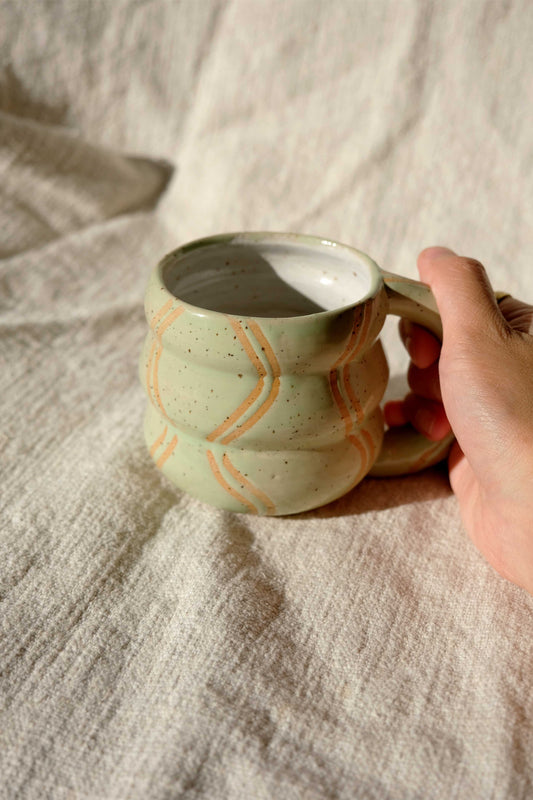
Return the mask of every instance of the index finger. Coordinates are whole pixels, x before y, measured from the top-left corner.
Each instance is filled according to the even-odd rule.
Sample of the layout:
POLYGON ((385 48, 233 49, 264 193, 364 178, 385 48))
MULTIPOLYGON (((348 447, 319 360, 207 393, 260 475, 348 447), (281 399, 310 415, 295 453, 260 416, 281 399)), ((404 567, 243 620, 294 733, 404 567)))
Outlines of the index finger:
POLYGON ((399 325, 400 336, 405 346, 412 361, 416 367, 423 369, 429 367, 438 360, 441 348, 441 344, 434 335, 421 326, 406 319, 401 319, 399 325))

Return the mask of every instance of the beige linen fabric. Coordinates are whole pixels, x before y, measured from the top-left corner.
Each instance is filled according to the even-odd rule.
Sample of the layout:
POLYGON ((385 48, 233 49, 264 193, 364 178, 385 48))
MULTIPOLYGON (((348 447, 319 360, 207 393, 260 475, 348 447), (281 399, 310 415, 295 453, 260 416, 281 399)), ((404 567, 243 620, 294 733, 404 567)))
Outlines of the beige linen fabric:
MULTIPOLYGON (((83 0, 27 4, 0 2, 0 464, 0 794, 2 798, 210 799, 319 798, 500 800, 533 797, 533 599, 495 575, 464 534, 444 468, 388 481, 367 480, 348 496, 318 511, 283 519, 253 518, 215 510, 174 489, 153 467, 141 437, 144 398, 137 377, 137 356, 146 330, 141 301, 150 268, 166 251, 195 236, 238 229, 300 230, 343 240, 367 251, 386 268, 416 276, 415 255, 426 244, 443 243, 485 261, 495 285, 533 302, 532 4, 526 1, 492 2, 261 0, 93 3, 83 0)), ((394 374, 406 364, 392 324, 385 333, 394 374)))

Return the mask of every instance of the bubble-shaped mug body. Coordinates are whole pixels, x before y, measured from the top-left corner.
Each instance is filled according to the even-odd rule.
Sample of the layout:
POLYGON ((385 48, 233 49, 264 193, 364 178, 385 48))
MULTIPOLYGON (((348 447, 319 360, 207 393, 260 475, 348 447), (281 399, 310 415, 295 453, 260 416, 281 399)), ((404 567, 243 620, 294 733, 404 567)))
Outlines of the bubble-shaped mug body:
POLYGON ((211 504, 231 511, 273 515, 293 514, 328 503, 351 490, 367 474, 398 474, 417 470, 443 458, 451 442, 430 442, 410 429, 385 433, 380 405, 388 380, 388 365, 378 337, 388 312, 405 315, 440 335, 440 322, 432 295, 426 285, 383 272, 366 254, 336 242, 297 234, 240 233, 212 237, 193 242, 168 254, 152 272, 144 302, 149 329, 140 358, 140 376, 149 400, 145 418, 145 439, 154 462, 176 486, 211 504))

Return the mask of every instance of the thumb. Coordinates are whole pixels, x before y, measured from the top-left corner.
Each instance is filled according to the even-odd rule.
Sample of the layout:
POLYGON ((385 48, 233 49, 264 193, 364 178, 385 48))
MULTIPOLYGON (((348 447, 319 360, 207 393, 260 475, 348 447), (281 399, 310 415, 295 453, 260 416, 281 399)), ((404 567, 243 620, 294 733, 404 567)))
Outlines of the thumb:
POLYGON ((430 285, 435 297, 443 323, 445 346, 459 347, 466 346, 470 347, 482 337, 485 343, 492 338, 497 340, 501 338, 508 326, 498 307, 495 295, 483 266, 480 262, 474 259, 459 256, 449 249, 442 247, 430 247, 421 252, 418 259, 418 267, 422 280, 430 285))
MULTIPOLYGON (((477 476, 484 475, 487 480, 497 480, 492 473, 499 462, 499 453, 491 449, 492 445, 502 441, 506 410, 509 404, 515 404, 514 398, 509 399, 509 389, 517 383, 512 370, 508 375, 506 371, 516 361, 508 356, 509 334, 510 328, 499 310, 495 296, 483 266, 474 259, 461 257, 445 247, 424 249, 418 259, 419 272, 423 280, 429 284, 434 294, 443 323, 443 342, 439 365, 440 388, 447 417, 461 449, 477 476)), ((462 455, 456 448, 450 463, 452 484, 459 497, 462 493, 461 472, 462 455)))

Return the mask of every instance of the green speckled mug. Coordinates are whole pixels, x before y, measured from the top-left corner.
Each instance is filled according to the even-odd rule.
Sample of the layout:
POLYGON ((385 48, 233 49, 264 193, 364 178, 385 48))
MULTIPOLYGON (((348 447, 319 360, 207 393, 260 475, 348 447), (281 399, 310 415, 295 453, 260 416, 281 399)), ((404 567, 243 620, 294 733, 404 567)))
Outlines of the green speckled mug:
POLYGON ((410 318, 441 337, 442 330, 433 295, 427 285, 382 271, 368 255, 340 243, 304 235, 262 232, 220 235, 192 242, 166 255, 151 275, 144 302, 149 329, 140 358, 140 377, 149 399, 145 419, 145 439, 157 467, 178 487, 211 504, 231 511, 273 515, 293 514, 328 503, 354 488, 368 474, 383 476, 415 472, 444 458, 452 440, 430 442, 410 427, 385 431, 381 403, 388 380, 388 366, 378 337, 388 313, 410 318))

